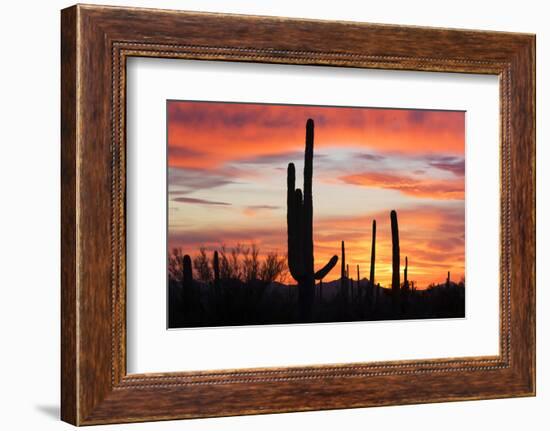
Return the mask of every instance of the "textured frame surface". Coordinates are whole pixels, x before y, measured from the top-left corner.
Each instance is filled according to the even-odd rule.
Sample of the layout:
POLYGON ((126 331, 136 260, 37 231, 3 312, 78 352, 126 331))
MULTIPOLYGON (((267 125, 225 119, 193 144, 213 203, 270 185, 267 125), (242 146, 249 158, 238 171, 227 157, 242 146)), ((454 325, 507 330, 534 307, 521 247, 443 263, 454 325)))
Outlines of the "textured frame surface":
POLYGON ((276 412, 297 411, 535 395, 535 208, 534 75, 535 39, 533 35, 244 16, 77 5, 62 11, 62 401, 62 419, 76 425, 276 412), (501 194, 500 301, 500 352, 498 356, 235 370, 126 375, 125 195, 126 59, 131 56, 336 66, 366 68, 494 74, 500 77, 501 194))

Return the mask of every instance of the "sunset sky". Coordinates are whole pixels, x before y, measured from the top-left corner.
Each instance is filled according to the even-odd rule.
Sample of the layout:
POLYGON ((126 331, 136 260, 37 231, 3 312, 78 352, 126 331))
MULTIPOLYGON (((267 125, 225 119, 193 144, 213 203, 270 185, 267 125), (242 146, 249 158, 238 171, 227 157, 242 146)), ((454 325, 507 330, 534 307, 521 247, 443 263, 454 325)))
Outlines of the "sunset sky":
MULTIPOLYGON (((340 255, 340 240, 346 241, 346 260, 355 279, 355 265, 360 264, 361 277, 368 277, 370 261, 372 220, 377 220, 376 280, 385 286, 391 284, 391 251, 390 210, 395 209, 398 215, 402 266, 407 255, 409 262, 409 280, 415 280, 419 288, 444 281, 449 270, 453 281, 459 281, 464 275, 465 224, 464 191, 465 112, 367 108, 355 108, 204 102, 168 101, 168 150, 169 248, 181 247, 184 253, 194 255, 201 245, 212 251, 223 243, 230 247, 238 243, 258 245, 262 255, 270 251, 286 254, 286 169, 289 162, 295 162, 297 187, 302 187, 306 119, 311 118, 315 121, 315 141, 313 191, 315 266, 320 268, 335 254, 340 255)), ((336 265, 325 281, 339 278, 340 266, 336 265)))

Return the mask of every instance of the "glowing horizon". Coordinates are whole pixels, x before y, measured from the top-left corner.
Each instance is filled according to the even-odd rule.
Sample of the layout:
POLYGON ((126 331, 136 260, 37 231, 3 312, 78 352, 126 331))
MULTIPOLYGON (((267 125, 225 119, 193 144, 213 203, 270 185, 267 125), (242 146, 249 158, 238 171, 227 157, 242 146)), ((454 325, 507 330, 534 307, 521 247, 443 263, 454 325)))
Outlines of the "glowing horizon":
MULTIPOLYGON (((224 244, 231 247, 238 243, 258 245, 261 255, 274 251, 284 255, 286 251, 286 168, 290 161, 296 164, 297 187, 301 187, 306 119, 311 117, 315 122, 315 148, 313 182, 315 264, 318 269, 335 254, 340 256, 340 240, 346 242, 346 260, 350 267, 350 276, 356 277, 356 265, 360 264, 361 278, 369 277, 371 246, 372 219, 377 220, 376 255, 376 281, 385 286, 391 283, 391 240, 389 214, 393 208, 398 212, 402 271, 406 255, 409 261, 409 280, 416 281, 418 288, 425 288, 431 283, 443 283, 450 270, 452 281, 458 281, 464 277, 465 258, 464 167, 464 112, 375 108, 360 108, 213 102, 168 101, 168 150, 169 248, 180 247, 184 253, 194 255, 202 245, 211 252, 224 244)), ((324 279, 328 281, 340 278, 340 263, 324 279)))

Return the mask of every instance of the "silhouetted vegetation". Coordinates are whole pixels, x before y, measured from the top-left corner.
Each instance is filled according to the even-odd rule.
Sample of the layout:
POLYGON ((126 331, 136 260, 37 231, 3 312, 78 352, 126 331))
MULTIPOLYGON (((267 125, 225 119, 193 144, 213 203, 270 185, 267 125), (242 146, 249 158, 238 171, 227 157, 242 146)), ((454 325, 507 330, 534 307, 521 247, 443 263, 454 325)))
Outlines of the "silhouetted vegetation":
MULTIPOLYGON (((181 249, 174 249, 169 256, 169 328, 301 323, 306 322, 300 314, 299 286, 286 284, 288 270, 285 256, 270 252, 262 259, 258 258, 259 249, 254 246, 238 245, 228 250, 224 247, 209 254, 203 247, 193 258, 183 255, 181 249)), ((316 283, 309 322, 345 322, 354 321, 464 317, 464 280, 457 283, 448 280, 430 286, 425 290, 416 290, 414 281, 408 281, 410 288, 406 290, 404 282, 400 287, 400 309, 396 313, 393 289, 374 285, 366 278, 355 280, 351 288, 351 277, 325 282, 316 283)))
POLYGON ((283 284, 286 279, 287 268, 286 257, 274 252, 270 253, 260 262, 258 249, 254 244, 249 247, 239 244, 229 250, 223 245, 209 257, 205 248, 200 248, 199 253, 192 259, 178 248, 172 250, 168 260, 169 314, 168 321, 169 327, 180 327, 253 324, 262 318, 266 311, 262 303, 266 289, 273 285, 284 286, 282 295, 288 294, 288 287, 283 284), (193 262, 194 272, 191 268, 191 261, 193 262))

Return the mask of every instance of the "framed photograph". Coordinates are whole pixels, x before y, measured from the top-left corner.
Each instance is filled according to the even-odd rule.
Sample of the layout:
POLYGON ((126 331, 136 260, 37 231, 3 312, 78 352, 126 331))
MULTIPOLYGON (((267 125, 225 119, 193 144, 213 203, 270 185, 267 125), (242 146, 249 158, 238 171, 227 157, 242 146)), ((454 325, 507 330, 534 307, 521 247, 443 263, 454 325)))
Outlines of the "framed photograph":
POLYGON ((61 419, 76 425, 82 425, 528 396, 535 395, 535 35, 81 5, 62 10, 61 44, 62 52, 62 346, 61 419))

